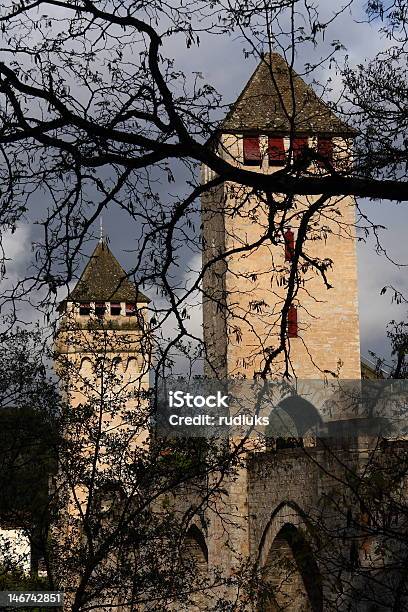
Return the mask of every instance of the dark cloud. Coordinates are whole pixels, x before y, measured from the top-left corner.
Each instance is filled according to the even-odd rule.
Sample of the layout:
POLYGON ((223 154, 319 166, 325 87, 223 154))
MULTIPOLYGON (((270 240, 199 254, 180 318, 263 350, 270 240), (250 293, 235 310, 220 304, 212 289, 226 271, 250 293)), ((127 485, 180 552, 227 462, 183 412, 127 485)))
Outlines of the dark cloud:
MULTIPOLYGON (((237 36, 208 36, 202 35, 200 45, 187 50, 183 36, 166 42, 163 51, 175 57, 177 66, 193 78, 193 73, 200 72, 204 80, 214 86, 221 94, 225 105, 234 101, 247 81, 256 64, 255 58, 244 59, 243 49, 249 46, 237 36)), ((402 319, 406 313, 404 307, 391 304, 389 295, 380 296, 380 289, 387 284, 394 284, 402 291, 408 290, 406 269, 397 267, 389 262, 384 255, 376 255, 374 238, 370 236, 365 243, 360 243, 358 248, 359 264, 361 343, 363 355, 370 349, 383 353, 388 351, 384 333, 386 324, 392 318, 402 319)), ((300 73, 307 62, 315 62, 329 49, 332 41, 338 38, 345 46, 347 51, 338 53, 340 62, 347 54, 351 63, 356 64, 363 61, 388 44, 387 40, 378 36, 377 25, 356 23, 364 16, 364 3, 355 3, 351 9, 344 12, 326 32, 324 41, 315 50, 311 44, 297 56, 297 69, 300 73)), ((395 261, 403 263, 408 263, 408 241, 403 237, 408 218, 406 205, 365 203, 364 210, 376 223, 384 225, 388 228, 381 232, 381 239, 395 261)), ((134 265, 141 228, 130 222, 127 213, 112 205, 104 215, 104 227, 110 241, 111 248, 126 269, 130 269, 134 265)), ((17 270, 21 274, 27 265, 27 246, 30 238, 38 237, 38 228, 30 227, 30 235, 25 224, 7 243, 7 251, 13 262, 9 278, 14 278, 17 270), (24 239, 25 249, 15 248, 21 241, 21 232, 25 232, 24 239)), ((185 176, 180 169, 176 181, 170 188, 165 180, 157 187, 163 201, 172 201, 176 195, 186 193, 185 176)), ((317 71, 315 77, 323 83, 330 79, 332 91, 327 93, 333 100, 341 89, 341 78, 334 65, 330 68, 326 65, 317 71)), ((189 267, 195 269, 199 268, 199 258, 186 247, 181 253, 181 264, 176 273, 180 279, 187 278, 191 281, 189 267)), ((198 334, 201 322, 200 309, 195 308, 190 325, 198 334)), ((338 7, 338 3, 333 0, 320 4, 327 16, 338 7)), ((84 249, 85 255, 90 255, 95 243, 90 242, 84 249)), ((221 116, 226 110, 226 106, 215 114, 221 116)), ((198 227, 198 205, 195 220, 198 227)), ((96 236, 100 229, 95 227, 96 236)), ((44 209, 48 203, 42 202, 44 209)), ((29 216, 34 221, 34 213, 29 216)), ((36 207, 37 217, 40 209, 36 207)))

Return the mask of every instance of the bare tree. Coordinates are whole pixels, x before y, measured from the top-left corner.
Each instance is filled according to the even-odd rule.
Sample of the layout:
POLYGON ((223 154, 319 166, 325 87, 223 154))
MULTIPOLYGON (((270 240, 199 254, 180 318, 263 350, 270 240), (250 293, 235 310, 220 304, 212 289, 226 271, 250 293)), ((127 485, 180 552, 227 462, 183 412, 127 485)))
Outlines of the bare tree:
MULTIPOLYGON (((17 320, 17 299, 32 299, 38 289, 40 306, 47 310, 78 273, 79 258, 92 235, 94 222, 106 208, 124 211, 134 225, 138 246, 135 264, 127 274, 141 287, 159 294, 142 336, 153 345, 155 382, 172 368, 175 352, 190 356, 192 342, 214 376, 224 373, 212 349, 219 337, 205 343, 188 325, 191 302, 210 301, 215 313, 222 311, 230 336, 242 342, 241 324, 250 324, 258 341, 246 356, 250 371, 265 379, 275 374, 294 375, 288 334, 289 313, 302 292, 317 300, 307 282, 311 277, 329 291, 333 259, 310 248, 334 236, 353 241, 356 223, 338 213, 343 196, 407 201, 404 80, 405 13, 398 4, 386 10, 378 3, 368 5, 368 19, 386 18, 393 44, 384 63, 379 55, 365 68, 342 67, 345 93, 331 108, 349 122, 346 136, 356 142, 354 150, 346 142, 335 163, 316 147, 305 147, 295 155, 295 137, 299 127, 296 91, 300 73, 311 80, 321 64, 335 60, 342 46, 337 42, 313 65, 298 64, 302 47, 316 44, 348 4, 324 22, 317 7, 301 1, 183 3, 37 0, 1 7, 2 40, 0 70, 1 231, 14 230, 27 213, 41 225, 34 264, 25 277, 2 296, 2 305, 11 305, 17 320), (188 50, 204 39, 233 32, 243 37, 247 53, 257 56, 279 96, 290 150, 273 173, 250 168, 221 140, 220 111, 224 111, 219 93, 197 76, 184 75, 168 52, 171 41, 182 37, 188 50), (244 258, 261 249, 288 248, 288 257, 260 273, 281 281, 276 304, 253 298, 238 315, 227 298, 222 275, 234 255, 244 258), (223 244, 205 233, 211 221, 220 222, 221 216, 257 226, 257 235, 246 238, 232 231, 223 244), (180 276, 179 269, 185 260, 204 251, 204 266, 189 285, 180 276), (163 179, 172 184, 181 169, 186 185, 178 198, 161 193, 155 182, 163 179), (288 97, 283 98, 272 57, 277 50, 285 57, 288 97), (204 231, 198 232, 197 198, 204 201, 204 231), (227 185, 230 191, 222 193, 215 208, 205 203, 227 185), (287 225, 297 227, 296 240, 288 240, 287 225), (393 89, 385 78, 384 66, 393 74, 393 89), (34 209, 43 198, 47 204, 38 216, 34 209), (254 320, 266 330, 266 338, 258 333, 254 320), (200 164, 204 167, 202 183, 197 176, 200 164)), ((222 574, 202 575, 196 568, 205 563, 204 547, 193 531, 203 511, 216 513, 222 524, 235 520, 216 506, 227 478, 237 478, 246 452, 246 439, 233 448, 215 444, 202 448, 196 444, 162 442, 132 444, 147 432, 150 414, 144 389, 123 388, 113 355, 120 348, 97 318, 88 330, 74 327, 70 344, 88 344, 89 365, 65 358, 58 369, 67 397, 74 390, 83 397, 72 411, 72 404, 59 406, 57 468, 51 505, 58 529, 52 531, 53 547, 43 546, 51 587, 72 580, 72 610, 115 605, 171 609, 175 600, 194 605, 202 593, 212 594, 199 602, 201 609, 239 609, 257 598, 260 576, 245 567, 227 580, 222 574), (227 598, 228 580, 236 586, 234 602, 227 598), (242 576, 247 580, 249 593, 242 593, 242 576), (184 501, 175 512, 173 497, 184 501), (128 414, 128 402, 137 402, 128 414)), ((363 522, 373 491, 368 467, 364 474, 340 454, 332 460, 344 471, 331 470, 327 478, 342 484, 347 500, 329 494, 322 500, 338 512, 336 521, 326 524, 320 507, 309 513, 309 522, 323 532, 321 556, 334 584, 340 572, 351 574, 358 565, 356 542, 373 526, 363 522), (346 540, 338 556, 333 556, 333 542, 346 540)), ((249 295, 260 271, 235 268, 236 296, 249 295)), ((296 553, 287 572, 314 555, 288 530, 281 535, 296 553)), ((341 371, 316 363, 317 356, 306 349, 323 377, 337 377, 341 371)), ((352 579, 349 593, 332 604, 340 607, 350 603, 358 580, 352 579)), ((321 456, 302 450, 324 474, 327 470, 321 456)), ((286 596, 273 595, 284 606, 286 596)), ((269 583, 278 592, 275 576, 269 583)))
POLYGON ((59 377, 58 384, 45 377, 41 355, 33 356, 30 349, 40 336, 25 332, 10 333, 7 349, 1 356, 2 367, 9 359, 23 358, 19 371, 3 369, 4 391, 2 395, 2 490, 7 493, 2 497, 1 520, 3 526, 12 525, 24 530, 34 550, 33 582, 19 573, 20 561, 12 550, 2 550, 3 585, 10 590, 24 588, 65 590, 65 605, 74 610, 111 609, 122 605, 129 609, 164 610, 199 605, 201 610, 240 609, 240 603, 229 599, 227 588, 244 579, 245 566, 236 576, 226 577, 222 567, 207 570, 204 516, 217 515, 231 525, 234 517, 223 516, 219 500, 227 479, 237 470, 243 450, 238 448, 233 453, 222 444, 211 445, 200 439, 165 439, 154 436, 151 423, 153 404, 141 372, 124 375, 125 364, 117 356, 135 340, 128 335, 113 336, 108 326, 95 319, 79 329, 77 323, 66 318, 55 355, 59 377), (42 578, 36 578, 39 564, 42 578), (70 352, 63 352, 69 342, 70 352))
MULTIPOLYGON (((166 6, 162 3, 109 4, 102 2, 40 2, 2 7, 3 46, 1 67, 3 184, 3 227, 13 229, 27 211, 32 212, 39 198, 47 197, 51 207, 40 220, 45 233, 38 243, 37 271, 30 280, 53 291, 74 276, 77 258, 95 220, 107 206, 123 208, 141 227, 139 260, 133 271, 140 282, 161 287, 166 295, 175 291, 168 278, 176 261, 176 242, 186 234, 191 242, 195 238, 187 224, 198 195, 228 179, 259 194, 287 194, 286 208, 290 210, 292 194, 337 196, 351 194, 356 196, 402 200, 406 199, 404 175, 395 171, 395 161, 404 159, 404 143, 395 137, 393 151, 380 141, 382 160, 373 148, 371 116, 359 90, 372 100, 377 99, 368 93, 369 74, 358 77, 351 69, 345 72, 349 103, 343 110, 361 129, 359 154, 354 166, 327 168, 320 176, 306 170, 317 154, 312 149, 298 166, 288 164, 272 174, 257 174, 231 161, 207 143, 216 130, 220 97, 211 86, 185 76, 163 52, 173 37, 183 36, 188 47, 235 30, 245 38, 248 52, 261 55, 261 51, 276 48, 286 56, 292 74, 301 45, 317 43, 330 24, 319 19, 318 7, 296 2, 208 4, 166 6), (176 162, 186 171, 186 183, 194 187, 188 196, 172 203, 159 196, 153 181, 163 175, 172 181, 176 162), (196 165, 204 164, 217 174, 206 186, 197 184, 196 165), (156 268, 147 263, 152 256, 156 268)), ((402 134, 404 115, 385 109, 381 117, 381 136, 402 134)), ((286 109, 288 121, 295 129, 295 107, 286 109)), ((322 61, 332 60, 340 45, 335 45, 322 61)), ((316 66, 308 66, 307 71, 310 78, 316 66)))

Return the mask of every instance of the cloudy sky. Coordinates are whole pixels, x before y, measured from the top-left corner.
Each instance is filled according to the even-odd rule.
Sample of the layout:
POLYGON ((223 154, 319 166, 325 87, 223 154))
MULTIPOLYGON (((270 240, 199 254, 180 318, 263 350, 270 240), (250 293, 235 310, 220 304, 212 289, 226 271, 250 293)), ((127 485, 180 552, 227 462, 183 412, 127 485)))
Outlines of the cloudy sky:
MULTIPOLYGON (((390 294, 380 295, 381 288, 390 283, 404 292, 407 288, 408 242, 404 236, 408 218, 407 204, 360 202, 362 208, 375 223, 386 226, 380 233, 381 240, 389 258, 400 265, 392 264, 384 253, 377 254, 373 237, 360 241, 358 247, 359 263, 360 312, 362 354, 367 357, 369 349, 386 354, 385 330, 387 322, 393 319, 402 320, 405 316, 405 306, 391 303, 390 294)), ((176 59, 176 66, 188 73, 201 72, 204 80, 212 85, 222 94, 224 103, 229 104, 235 100, 256 66, 254 58, 244 59, 243 49, 248 45, 238 36, 224 36, 207 38, 202 35, 200 46, 187 50, 184 41, 181 37, 168 43, 163 50, 176 59)), ((350 64, 358 64, 389 43, 378 34, 377 24, 358 23, 363 17, 363 3, 355 2, 351 10, 346 10, 333 24, 326 33, 324 42, 317 49, 309 48, 309 55, 297 59, 297 70, 301 72, 305 62, 314 60, 328 48, 332 40, 338 39, 345 45, 350 64)), ((25 273, 31 255, 29 245, 36 232, 29 215, 26 223, 22 224, 13 236, 7 236, 5 240, 6 253, 10 259, 7 274, 7 285, 25 273)), ((104 225, 112 249, 125 268, 130 267, 135 256, 133 250, 135 245, 134 230, 124 215, 116 211, 104 215, 104 225)), ((320 70, 318 76, 321 83, 330 79, 333 98, 340 87, 340 79, 334 66, 320 70)), ((200 261, 197 257, 187 263, 186 278, 194 278, 192 270, 200 268, 200 261)), ((192 327, 199 328, 201 320, 199 308, 192 312, 192 327)), ((327 17, 339 3, 332 1, 322 3, 327 17)), ((183 188, 182 184, 177 182, 171 186, 172 195, 183 188)), ((163 195, 168 187, 163 183, 163 195)))

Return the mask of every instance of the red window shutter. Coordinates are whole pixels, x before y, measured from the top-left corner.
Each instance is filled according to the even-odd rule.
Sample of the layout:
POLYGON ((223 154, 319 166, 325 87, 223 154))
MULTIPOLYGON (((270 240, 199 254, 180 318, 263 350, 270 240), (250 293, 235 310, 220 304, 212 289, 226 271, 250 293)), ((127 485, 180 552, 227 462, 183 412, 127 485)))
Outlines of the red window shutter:
POLYGON ((260 164, 260 159, 261 159, 260 155, 259 136, 244 136, 243 140, 244 160, 244 164, 260 164))
POLYGON ((309 148, 308 147, 308 138, 306 137, 297 137, 293 139, 292 147, 293 151, 293 159, 296 160, 301 157, 304 153, 305 149, 309 148))
POLYGON ((284 140, 283 137, 279 138, 280 137, 268 137, 268 147, 269 165, 281 165, 285 163, 286 159, 284 144, 284 140))
POLYGON ((136 314, 136 305, 132 303, 126 303, 126 316, 132 316, 136 314))
POLYGON ((294 232, 289 229, 285 232, 284 236, 285 244, 285 261, 291 261, 293 257, 294 251, 294 232))
MULTIPOLYGON (((333 163, 333 142, 331 138, 322 137, 318 137, 318 145, 317 149, 319 154, 326 159, 329 163, 333 163)), ((319 166, 324 166, 323 162, 319 160, 318 163, 319 166)))
POLYGON ((298 330, 297 313, 297 309, 295 306, 291 305, 289 308, 288 313, 288 337, 290 338, 294 338, 298 336, 298 330))

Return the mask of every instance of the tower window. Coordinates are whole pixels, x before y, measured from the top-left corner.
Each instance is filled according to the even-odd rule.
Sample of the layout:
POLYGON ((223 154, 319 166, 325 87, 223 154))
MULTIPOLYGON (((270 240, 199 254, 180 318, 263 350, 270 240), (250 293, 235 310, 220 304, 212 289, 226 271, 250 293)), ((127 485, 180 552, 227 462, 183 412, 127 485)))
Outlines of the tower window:
POLYGON ((121 313, 121 307, 120 303, 111 303, 110 306, 110 312, 111 316, 119 316, 121 313))
POLYGON ((284 233, 285 249, 285 261, 291 261, 293 257, 294 253, 294 232, 290 229, 289 229, 284 233))
POLYGON ((259 165, 261 160, 259 140, 259 136, 243 136, 243 143, 244 163, 248 165, 259 165))
POLYGON ((308 147, 308 138, 306 137, 297 137, 292 140, 293 159, 295 160, 299 159, 304 155, 305 151, 308 147))
POLYGON ((285 165, 286 157, 284 145, 284 141, 283 137, 268 137, 268 149, 269 165, 285 165))
POLYGON ((106 311, 106 307, 105 303, 96 303, 95 306, 95 315, 99 317, 105 316, 104 315, 106 311))
POLYGON ((81 303, 79 308, 79 312, 80 316, 89 316, 90 312, 90 303, 81 303))
POLYGON ((134 316, 136 313, 136 305, 133 303, 126 303, 126 316, 134 316))
MULTIPOLYGON (((318 153, 330 163, 334 162, 333 161, 333 142, 331 138, 323 137, 318 137, 317 148, 318 153)), ((318 160, 317 164, 324 167, 324 163, 322 161, 318 160)))
POLYGON ((295 306, 291 305, 289 308, 288 313, 288 336, 289 338, 293 338, 298 337, 298 326, 297 313, 297 309, 295 306))

